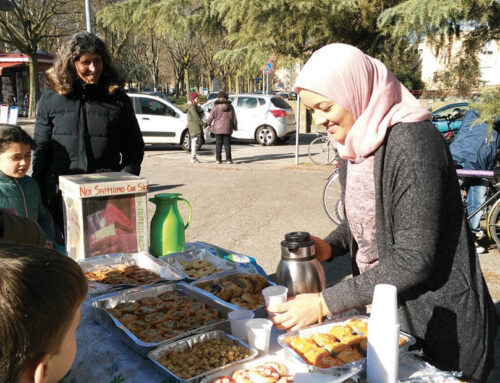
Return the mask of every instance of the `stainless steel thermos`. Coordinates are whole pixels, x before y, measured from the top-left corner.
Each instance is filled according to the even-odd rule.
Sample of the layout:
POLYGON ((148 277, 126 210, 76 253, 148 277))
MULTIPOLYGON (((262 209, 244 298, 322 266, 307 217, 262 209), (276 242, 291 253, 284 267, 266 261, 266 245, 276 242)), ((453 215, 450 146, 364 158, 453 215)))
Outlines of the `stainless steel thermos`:
POLYGON ((305 232, 292 232, 285 235, 285 239, 281 243, 281 259, 277 271, 277 280, 278 284, 288 287, 288 296, 292 296, 303 293, 321 292, 326 286, 324 271, 322 265, 316 257, 315 252, 314 240, 312 240, 309 233, 305 232))

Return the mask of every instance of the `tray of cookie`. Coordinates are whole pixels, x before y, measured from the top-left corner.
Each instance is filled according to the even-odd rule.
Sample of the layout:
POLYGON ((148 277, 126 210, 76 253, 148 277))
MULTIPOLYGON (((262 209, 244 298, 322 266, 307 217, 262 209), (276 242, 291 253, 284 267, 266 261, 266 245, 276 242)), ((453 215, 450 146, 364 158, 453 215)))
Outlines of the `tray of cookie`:
MULTIPOLYGON (((316 325, 303 329, 282 334, 278 336, 278 343, 292 356, 302 363, 306 364, 310 371, 338 375, 345 375, 354 371, 358 372, 365 368, 366 354, 367 350, 368 316, 353 316, 334 320, 330 322, 316 325)), ((406 352, 409 346, 415 343, 415 338, 400 330, 400 352, 406 352)))
POLYGON ((178 272, 183 273, 187 279, 195 280, 229 270, 234 270, 238 266, 234 263, 225 259, 212 254, 207 249, 201 248, 196 248, 189 251, 160 256, 159 259, 175 268, 178 272))
POLYGON ((87 303, 92 307, 96 319, 112 330, 116 330, 121 339, 139 353, 144 353, 149 349, 165 342, 172 342, 187 336, 210 330, 226 330, 230 329, 226 315, 232 310, 193 290, 184 282, 173 283, 128 289, 106 295, 92 300, 87 303))
POLYGON ((265 300, 261 292, 264 288, 274 284, 263 275, 258 273, 232 272, 225 272, 215 276, 204 278, 190 283, 189 285, 207 295, 212 299, 234 310, 244 309, 253 310, 259 309, 265 306, 265 300))
POLYGON ((160 371, 170 378, 183 383, 197 383, 201 381, 204 376, 214 373, 242 362, 248 361, 254 358, 258 355, 258 351, 239 339, 223 331, 217 330, 213 330, 186 338, 166 345, 162 345, 148 353, 148 357, 160 371))
POLYGON ((91 295, 103 294, 133 286, 139 286, 153 284, 158 282, 173 281, 179 281, 183 279, 184 275, 171 266, 160 261, 147 253, 114 253, 85 259, 78 262, 89 282, 89 292, 91 295))
POLYGON ((308 373, 307 367, 302 364, 291 360, 279 355, 266 355, 246 362, 240 363, 236 365, 224 368, 223 370, 211 373, 203 378, 200 383, 287 383, 292 382, 296 373, 308 373))

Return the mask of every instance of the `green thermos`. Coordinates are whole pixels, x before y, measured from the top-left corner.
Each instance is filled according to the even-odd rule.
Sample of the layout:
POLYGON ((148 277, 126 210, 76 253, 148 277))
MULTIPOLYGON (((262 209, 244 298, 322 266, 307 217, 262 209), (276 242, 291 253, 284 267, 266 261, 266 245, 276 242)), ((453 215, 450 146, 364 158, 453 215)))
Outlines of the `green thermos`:
POLYGON ((191 222, 192 216, 192 210, 188 201, 179 197, 181 193, 159 193, 149 200, 157 206, 151 222, 150 229, 150 250, 152 255, 157 257, 174 253, 185 251, 185 231, 191 222), (185 225, 177 206, 179 200, 185 202, 189 209, 189 219, 185 225))

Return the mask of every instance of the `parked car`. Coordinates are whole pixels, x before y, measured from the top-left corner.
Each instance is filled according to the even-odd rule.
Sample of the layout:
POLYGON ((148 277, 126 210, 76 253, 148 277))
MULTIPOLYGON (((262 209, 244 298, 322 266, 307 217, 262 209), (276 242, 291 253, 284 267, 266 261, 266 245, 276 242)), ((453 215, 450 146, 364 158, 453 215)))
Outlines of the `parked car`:
MULTIPOLYGON (((187 126, 187 115, 175 105, 161 97, 142 93, 127 93, 132 101, 136 117, 145 143, 148 144, 176 144, 181 145, 184 150, 190 150, 191 138, 187 126)), ((198 150, 205 143, 215 142, 214 138, 210 136, 210 132, 204 131, 204 135, 202 140, 198 140, 198 150)))
POLYGON ((452 140, 455 134, 460 127, 465 114, 469 108, 469 102, 459 102, 446 105, 436 110, 431 113, 431 120, 435 127, 444 135, 448 134, 448 140, 452 140))
POLYGON ((139 92, 141 93, 159 97, 173 104, 177 103, 173 100, 164 92, 154 91, 146 91, 144 92, 139 92))
MULTIPOLYGON (((238 122, 238 130, 232 133, 233 138, 254 140, 261 145, 273 145, 278 139, 282 140, 295 132, 296 126, 294 110, 282 97, 273 95, 245 94, 233 94, 228 96, 235 109, 238 122)), ((207 116, 210 111, 213 107, 215 100, 211 100, 202 106, 207 116)))

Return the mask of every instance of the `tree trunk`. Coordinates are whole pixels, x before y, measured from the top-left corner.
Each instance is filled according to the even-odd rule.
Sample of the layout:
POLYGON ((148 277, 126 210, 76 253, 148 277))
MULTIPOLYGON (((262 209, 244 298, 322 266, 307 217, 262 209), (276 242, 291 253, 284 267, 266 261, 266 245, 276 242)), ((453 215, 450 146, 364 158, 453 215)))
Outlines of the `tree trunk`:
MULTIPOLYGON (((29 55, 29 112, 28 116, 30 119, 35 118, 36 110, 36 106, 38 101, 40 97, 40 87, 38 71, 38 61, 36 51, 29 55)), ((21 102, 21 100, 18 101, 21 102)))
POLYGON ((236 76, 235 79, 235 88, 237 93, 242 93, 240 87, 240 80, 239 76, 236 76))
POLYGON ((191 99, 190 98, 190 92, 191 94, 190 87, 190 79, 189 74, 190 76, 189 70, 190 69, 186 66, 184 70, 184 74, 186 87, 186 92, 187 100, 191 99))

